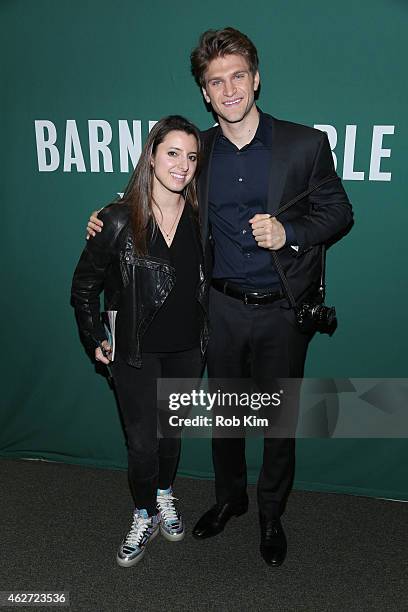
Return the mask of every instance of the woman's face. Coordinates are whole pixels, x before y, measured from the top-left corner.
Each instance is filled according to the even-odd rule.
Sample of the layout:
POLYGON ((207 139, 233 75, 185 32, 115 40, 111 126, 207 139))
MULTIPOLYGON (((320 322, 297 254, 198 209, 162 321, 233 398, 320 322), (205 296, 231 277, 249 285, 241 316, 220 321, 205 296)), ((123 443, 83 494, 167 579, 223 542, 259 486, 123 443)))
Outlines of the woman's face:
POLYGON ((193 179, 197 166, 198 147, 196 137, 181 131, 172 131, 167 134, 162 143, 158 145, 155 153, 151 161, 154 174, 153 190, 162 189, 175 193, 183 191, 188 184, 193 179))

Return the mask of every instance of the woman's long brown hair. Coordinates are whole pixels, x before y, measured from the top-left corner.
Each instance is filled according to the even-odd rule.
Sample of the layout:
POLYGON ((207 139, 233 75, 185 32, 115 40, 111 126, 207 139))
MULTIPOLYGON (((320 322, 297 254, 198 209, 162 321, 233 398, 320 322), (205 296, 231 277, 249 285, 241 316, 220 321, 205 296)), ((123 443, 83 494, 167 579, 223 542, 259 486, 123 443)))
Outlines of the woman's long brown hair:
MULTIPOLYGON (((153 169, 151 161, 159 144, 162 143, 168 133, 174 131, 180 131, 195 137, 197 141, 198 163, 200 150, 200 134, 196 126, 183 117, 176 115, 172 115, 162 119, 154 125, 143 148, 140 158, 123 195, 122 202, 129 204, 131 208, 131 223, 134 236, 135 250, 138 255, 143 256, 147 254, 147 233, 150 220, 153 232, 157 231, 157 224, 153 212, 153 169)), ((197 184, 196 180, 199 164, 193 178, 183 192, 186 203, 191 206, 198 214, 197 184)))

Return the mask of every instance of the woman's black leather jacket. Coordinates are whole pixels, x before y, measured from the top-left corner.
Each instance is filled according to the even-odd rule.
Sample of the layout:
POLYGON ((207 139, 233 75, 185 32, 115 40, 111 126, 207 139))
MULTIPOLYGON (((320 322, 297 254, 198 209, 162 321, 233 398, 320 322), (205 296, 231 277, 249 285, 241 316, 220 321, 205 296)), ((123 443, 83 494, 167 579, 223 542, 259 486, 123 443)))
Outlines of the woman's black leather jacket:
MULTIPOLYGON (((141 339, 155 315, 165 301, 176 281, 175 270, 167 261, 149 256, 141 257, 135 254, 132 232, 130 226, 130 209, 128 204, 116 202, 103 209, 98 216, 104 222, 103 231, 89 239, 76 268, 72 283, 71 302, 74 307, 79 328, 85 347, 90 354, 107 336, 101 320, 99 295, 104 289, 104 302, 105 310, 120 310, 125 325, 128 330, 126 345, 120 347, 121 357, 134 367, 141 367, 141 339)), ((197 299, 202 308, 202 314, 200 342, 203 359, 208 341, 208 285, 198 223, 191 208, 189 216, 201 253, 197 299)))

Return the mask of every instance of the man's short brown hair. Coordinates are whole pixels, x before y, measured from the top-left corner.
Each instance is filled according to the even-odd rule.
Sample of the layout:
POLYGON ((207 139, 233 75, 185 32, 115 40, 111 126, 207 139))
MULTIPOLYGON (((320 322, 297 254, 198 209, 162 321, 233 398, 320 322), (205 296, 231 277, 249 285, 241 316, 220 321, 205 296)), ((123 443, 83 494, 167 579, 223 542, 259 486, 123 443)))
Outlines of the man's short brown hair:
POLYGON ((204 76, 210 62, 216 58, 232 54, 238 54, 244 56, 248 63, 251 72, 254 76, 258 69, 258 56, 256 48, 247 36, 241 32, 231 27, 227 27, 219 30, 209 30, 203 33, 200 37, 198 45, 191 53, 191 71, 198 85, 201 87, 205 86, 205 81, 204 76))

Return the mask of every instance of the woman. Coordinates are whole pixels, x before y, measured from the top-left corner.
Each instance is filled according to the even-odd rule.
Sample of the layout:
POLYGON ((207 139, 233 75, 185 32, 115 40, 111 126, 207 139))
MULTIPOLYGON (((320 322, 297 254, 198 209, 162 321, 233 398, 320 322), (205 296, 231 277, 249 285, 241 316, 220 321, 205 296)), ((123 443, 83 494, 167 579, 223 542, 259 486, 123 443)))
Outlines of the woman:
POLYGON ((135 509, 130 529, 120 545, 117 555, 119 565, 127 567, 136 563, 143 557, 147 543, 160 531, 169 540, 176 541, 185 537, 183 520, 175 505, 172 486, 180 454, 180 437, 165 437, 170 430, 167 416, 157 408, 157 378, 200 378, 207 341, 206 286, 203 256, 198 227, 198 209, 195 178, 199 157, 199 131, 189 122, 180 116, 170 116, 159 121, 151 131, 124 195, 123 199, 104 208, 99 215, 104 225, 104 231, 87 243, 75 271, 72 286, 72 301, 85 346, 94 352, 95 359, 110 366, 116 389, 128 444, 128 476, 135 509), (99 295, 104 289, 105 303, 110 337, 101 321, 99 309, 99 295))

